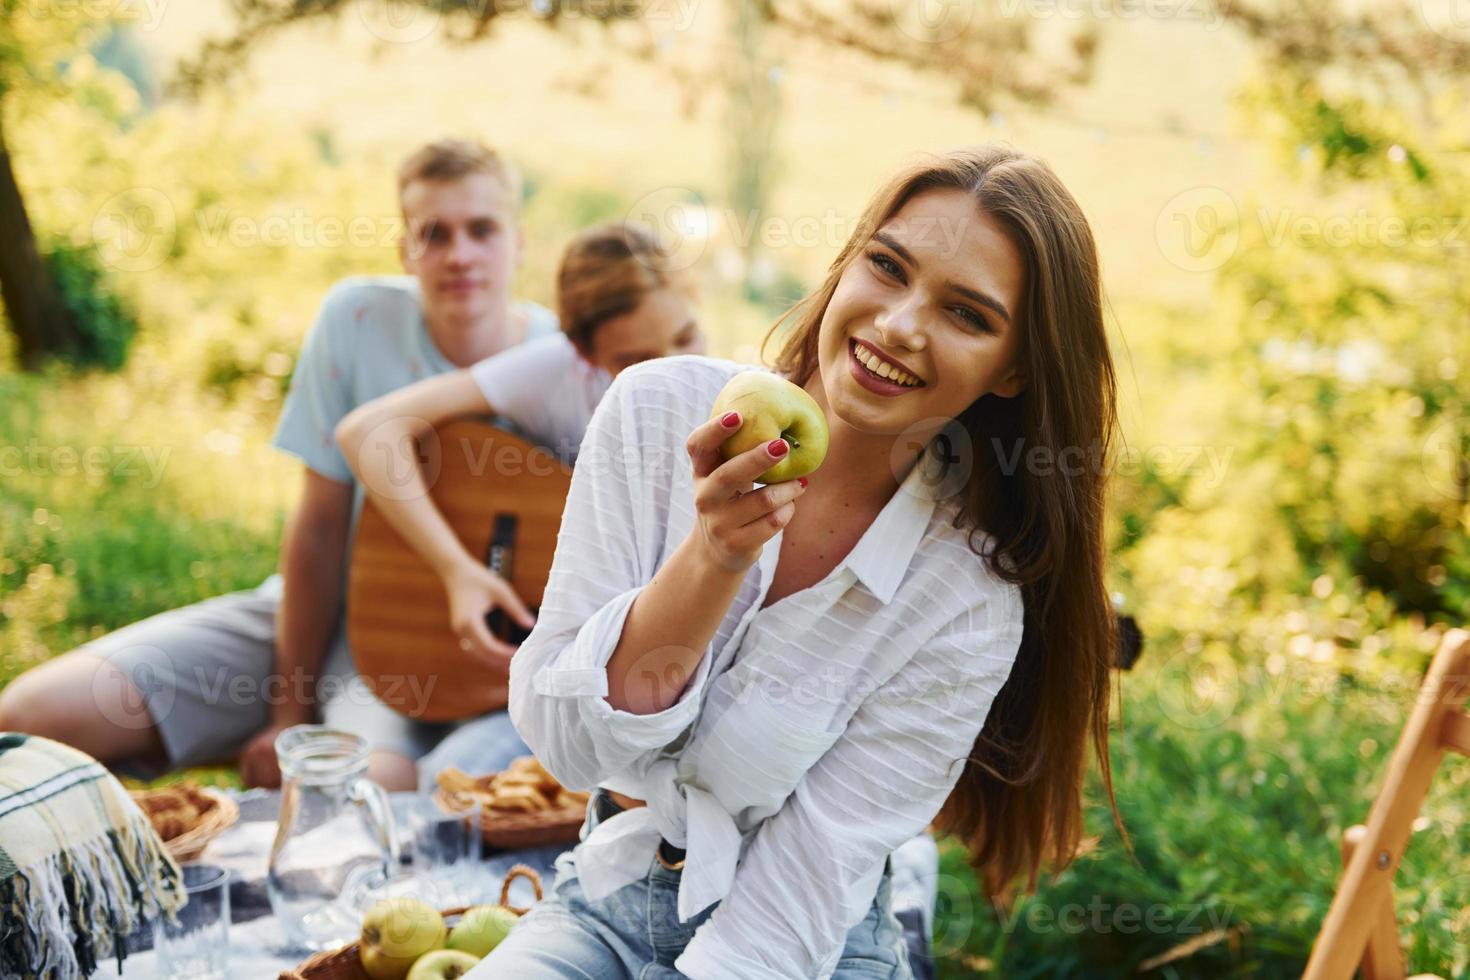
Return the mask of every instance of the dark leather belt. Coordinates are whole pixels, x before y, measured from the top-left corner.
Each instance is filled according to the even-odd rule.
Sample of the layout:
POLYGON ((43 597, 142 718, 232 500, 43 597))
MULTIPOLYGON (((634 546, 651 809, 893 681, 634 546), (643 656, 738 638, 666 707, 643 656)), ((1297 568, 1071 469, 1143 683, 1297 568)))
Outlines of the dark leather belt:
POLYGON ((656 854, 659 863, 668 870, 679 870, 684 866, 686 853, 685 849, 675 847, 666 840, 661 838, 656 854))
MULTIPOLYGON (((685 865, 686 849, 676 847, 661 837, 656 853, 657 860, 667 870, 679 870, 685 865)), ((605 789, 599 788, 594 797, 596 804, 599 823, 605 821, 623 810, 610 796, 605 789)))

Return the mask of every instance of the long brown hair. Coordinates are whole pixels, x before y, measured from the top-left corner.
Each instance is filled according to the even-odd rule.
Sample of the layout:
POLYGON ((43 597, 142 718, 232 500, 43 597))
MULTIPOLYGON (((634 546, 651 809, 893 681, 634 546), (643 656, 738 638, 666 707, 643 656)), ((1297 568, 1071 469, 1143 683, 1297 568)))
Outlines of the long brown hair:
POLYGON ((1028 874, 1027 893, 1033 893, 1044 861, 1058 873, 1078 855, 1083 835, 1082 795, 1089 733, 1115 822, 1129 851, 1133 850, 1114 799, 1108 750, 1110 674, 1118 641, 1117 620, 1104 584, 1106 475, 1117 421, 1115 377, 1104 325, 1096 244, 1080 207, 1045 162, 1004 146, 988 145, 949 152, 897 172, 873 197, 819 288, 782 315, 765 339, 767 343, 789 323, 775 368, 800 385, 817 370, 819 326, 841 276, 875 232, 913 197, 929 190, 961 189, 1002 226, 1026 263, 1025 292, 1017 321, 1023 328, 1017 356, 1027 387, 1013 398, 984 395, 958 416, 975 452, 955 526, 983 533, 994 535, 995 547, 988 553, 975 552, 994 574, 1021 587, 1025 607, 1023 640, 1009 678, 990 710, 960 779, 935 820, 935 831, 961 839, 988 899, 1004 905, 1017 875, 1028 874), (1063 461, 1061 450, 1078 446, 1088 465, 1052 468, 1046 479, 1013 461, 1039 445, 1063 461))

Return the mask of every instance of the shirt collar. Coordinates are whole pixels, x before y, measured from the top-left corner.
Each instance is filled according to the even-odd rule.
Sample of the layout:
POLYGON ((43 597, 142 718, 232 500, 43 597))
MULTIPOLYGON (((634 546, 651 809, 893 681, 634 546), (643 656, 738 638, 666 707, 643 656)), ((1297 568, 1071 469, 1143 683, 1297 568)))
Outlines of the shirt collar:
POLYGON ((843 562, 875 597, 885 604, 891 601, 909 566, 935 510, 937 492, 943 487, 929 471, 934 468, 925 462, 933 457, 927 451, 913 467, 879 514, 843 562))

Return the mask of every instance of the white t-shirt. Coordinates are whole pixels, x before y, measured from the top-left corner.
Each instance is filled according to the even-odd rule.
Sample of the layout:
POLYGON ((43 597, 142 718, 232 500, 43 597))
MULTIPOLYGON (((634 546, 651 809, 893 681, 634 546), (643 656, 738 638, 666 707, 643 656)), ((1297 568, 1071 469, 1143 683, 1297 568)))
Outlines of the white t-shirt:
POLYGON ((565 334, 559 332, 535 338, 471 366, 471 375, 494 412, 515 422, 518 428, 569 465, 573 465, 588 424, 598 403, 611 385, 612 375, 582 358, 565 334))

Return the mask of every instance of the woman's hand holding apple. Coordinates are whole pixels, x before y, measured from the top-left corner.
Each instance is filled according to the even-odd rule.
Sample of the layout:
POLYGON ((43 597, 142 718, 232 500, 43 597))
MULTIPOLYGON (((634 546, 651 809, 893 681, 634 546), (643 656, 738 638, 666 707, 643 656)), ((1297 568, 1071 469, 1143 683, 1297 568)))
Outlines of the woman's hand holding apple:
POLYGON ((804 477, 751 490, 752 484, 790 451, 786 442, 778 438, 723 461, 718 448, 745 423, 737 411, 707 421, 692 432, 685 444, 693 465, 696 524, 690 535, 700 552, 718 567, 731 572, 743 571, 758 560, 764 544, 778 533, 795 515, 795 500, 805 492, 807 481, 804 477))

